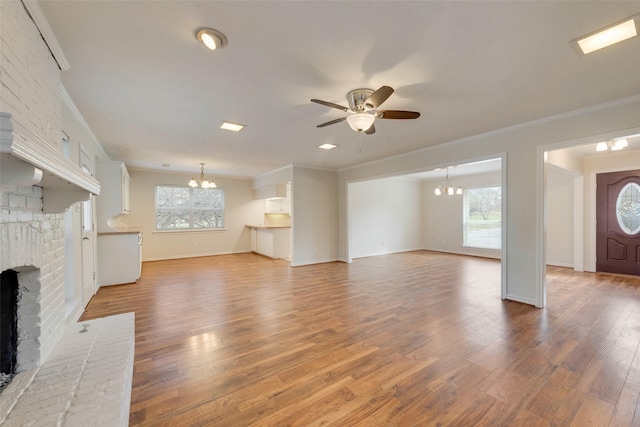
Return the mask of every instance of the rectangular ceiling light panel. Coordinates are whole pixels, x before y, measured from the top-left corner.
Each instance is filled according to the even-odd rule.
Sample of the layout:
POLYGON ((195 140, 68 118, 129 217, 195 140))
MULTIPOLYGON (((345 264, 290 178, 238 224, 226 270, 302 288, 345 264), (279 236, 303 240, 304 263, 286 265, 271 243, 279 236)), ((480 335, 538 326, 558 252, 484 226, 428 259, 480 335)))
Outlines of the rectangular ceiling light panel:
POLYGON ((219 128, 223 129, 238 132, 243 129, 245 125, 228 122, 224 121, 219 128))
POLYGON ((585 55, 612 45, 631 38, 638 35, 638 31, 640 18, 639 14, 620 22, 612 25, 574 40, 571 43, 576 51, 580 55, 585 55))

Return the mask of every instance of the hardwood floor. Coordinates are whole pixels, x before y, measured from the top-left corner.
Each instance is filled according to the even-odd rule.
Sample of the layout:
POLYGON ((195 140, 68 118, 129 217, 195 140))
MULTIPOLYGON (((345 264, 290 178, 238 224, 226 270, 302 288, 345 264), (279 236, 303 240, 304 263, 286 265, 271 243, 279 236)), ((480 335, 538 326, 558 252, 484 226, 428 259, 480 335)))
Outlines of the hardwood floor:
POLYGON ((101 288, 88 307, 84 319, 132 311, 136 313, 136 342, 130 425, 205 426, 291 425, 386 426, 441 425, 474 426, 578 426, 595 425, 640 426, 640 278, 576 272, 561 268, 548 268, 548 308, 542 309, 500 299, 500 265, 498 261, 423 251, 357 259, 351 264, 333 263, 291 268, 287 262, 249 254, 231 255, 144 263, 142 277, 137 284, 101 288))

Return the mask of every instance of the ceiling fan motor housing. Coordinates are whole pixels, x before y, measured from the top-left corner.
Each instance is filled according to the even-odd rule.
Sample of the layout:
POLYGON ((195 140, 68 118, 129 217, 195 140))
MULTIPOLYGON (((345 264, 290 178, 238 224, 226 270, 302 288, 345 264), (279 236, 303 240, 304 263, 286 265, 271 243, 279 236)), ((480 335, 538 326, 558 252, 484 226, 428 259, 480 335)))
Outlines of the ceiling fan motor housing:
POLYGON ((355 112, 361 112, 370 110, 375 107, 372 105, 368 105, 364 102, 374 93, 374 89, 361 88, 350 91, 346 96, 350 109, 355 112))

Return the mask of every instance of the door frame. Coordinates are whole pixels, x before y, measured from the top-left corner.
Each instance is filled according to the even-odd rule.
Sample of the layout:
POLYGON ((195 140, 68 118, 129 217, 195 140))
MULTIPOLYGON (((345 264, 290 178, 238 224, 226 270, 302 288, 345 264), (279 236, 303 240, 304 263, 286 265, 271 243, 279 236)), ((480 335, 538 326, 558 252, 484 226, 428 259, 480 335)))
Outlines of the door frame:
MULTIPOLYGON (((81 247, 82 281, 82 308, 83 310, 97 291, 96 281, 97 249, 96 211, 95 198, 91 195, 88 201, 82 202, 80 227, 80 231, 82 240, 81 247), (85 216, 84 209, 85 203, 90 203, 91 209, 91 230, 85 234, 84 226, 85 216), (85 294, 86 289, 85 284, 85 274, 89 274, 89 278, 91 286, 91 295, 87 297, 85 294), (88 267, 84 256, 86 252, 90 253, 91 261, 91 265, 88 267), (84 242, 87 237, 91 246, 85 252, 84 242)), ((80 157, 79 163, 81 168, 84 166, 83 157, 90 161, 91 165, 91 175, 95 177, 96 169, 96 157, 91 155, 81 144, 79 147, 80 157)))

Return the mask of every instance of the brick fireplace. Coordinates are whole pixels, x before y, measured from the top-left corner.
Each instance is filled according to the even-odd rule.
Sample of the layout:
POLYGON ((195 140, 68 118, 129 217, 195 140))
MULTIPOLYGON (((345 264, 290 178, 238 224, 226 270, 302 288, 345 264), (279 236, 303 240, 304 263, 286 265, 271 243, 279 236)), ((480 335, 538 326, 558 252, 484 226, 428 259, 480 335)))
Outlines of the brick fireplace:
POLYGON ((41 189, 37 187, 16 188, 12 191, 4 191, 0 200, 0 209, 4 217, 0 229, 0 271, 12 270, 17 273, 18 283, 17 313, 18 317, 18 350, 16 372, 35 368, 49 354, 61 335, 64 325, 64 225, 63 216, 59 214, 47 215, 42 213, 41 189))

